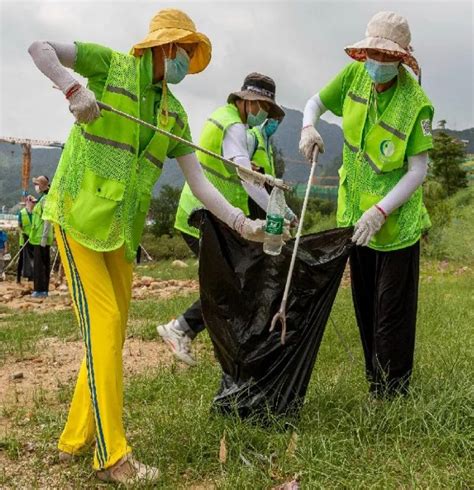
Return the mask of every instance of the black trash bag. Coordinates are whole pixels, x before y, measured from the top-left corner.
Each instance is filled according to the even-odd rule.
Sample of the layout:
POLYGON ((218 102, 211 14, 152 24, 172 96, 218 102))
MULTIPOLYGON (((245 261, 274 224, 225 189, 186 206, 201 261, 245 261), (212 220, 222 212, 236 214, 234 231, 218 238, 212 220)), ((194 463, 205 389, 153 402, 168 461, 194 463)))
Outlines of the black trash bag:
POLYGON ((272 318, 279 309, 286 281, 294 240, 285 245, 280 256, 270 256, 264 253, 261 244, 246 241, 206 211, 194 212, 189 221, 201 229, 201 242, 199 268, 200 293, 203 315, 218 360, 222 367, 223 375, 220 389, 213 401, 213 408, 225 413, 236 413, 241 417, 255 416, 265 418, 271 415, 297 415, 303 402, 325 328, 352 245, 353 228, 340 228, 302 237, 300 243, 287 305, 287 329, 285 345, 281 344, 279 324, 274 332, 269 331, 272 318))

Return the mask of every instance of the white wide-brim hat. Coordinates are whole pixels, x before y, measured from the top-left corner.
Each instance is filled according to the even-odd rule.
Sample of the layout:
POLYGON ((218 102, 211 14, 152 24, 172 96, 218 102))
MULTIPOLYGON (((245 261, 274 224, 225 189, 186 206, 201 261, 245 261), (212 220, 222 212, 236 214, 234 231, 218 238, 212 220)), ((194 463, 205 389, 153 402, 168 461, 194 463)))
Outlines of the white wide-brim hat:
POLYGON ((412 53, 413 50, 410 45, 411 35, 408 23, 404 17, 392 12, 382 11, 374 15, 368 23, 366 31, 366 38, 350 46, 345 47, 345 52, 352 58, 358 61, 365 61, 367 58, 367 49, 372 49, 387 53, 399 57, 402 62, 411 68, 416 75, 420 75, 420 68, 418 63, 412 53))

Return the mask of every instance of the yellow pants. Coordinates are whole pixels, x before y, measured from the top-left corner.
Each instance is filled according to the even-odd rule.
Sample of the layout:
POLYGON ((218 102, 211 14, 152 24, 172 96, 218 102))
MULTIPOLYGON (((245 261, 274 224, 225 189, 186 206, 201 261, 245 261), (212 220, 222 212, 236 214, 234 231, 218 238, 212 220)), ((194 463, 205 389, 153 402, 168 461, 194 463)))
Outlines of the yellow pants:
POLYGON ((124 343, 131 293, 133 265, 125 260, 124 247, 110 252, 96 252, 77 243, 61 229, 56 226, 56 236, 62 263, 64 267, 77 318, 80 326, 85 348, 85 356, 80 369, 66 425, 60 438, 58 448, 62 451, 72 454, 79 453, 95 440, 94 469, 100 469, 110 467, 132 450, 127 444, 123 423, 123 381, 122 348, 124 343))

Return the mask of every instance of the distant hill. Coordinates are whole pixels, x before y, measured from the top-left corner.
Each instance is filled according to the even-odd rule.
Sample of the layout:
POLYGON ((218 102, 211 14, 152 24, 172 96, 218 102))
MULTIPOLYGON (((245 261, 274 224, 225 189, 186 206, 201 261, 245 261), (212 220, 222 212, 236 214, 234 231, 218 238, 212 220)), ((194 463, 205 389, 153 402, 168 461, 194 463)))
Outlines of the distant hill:
MULTIPOLYGON (((446 128, 445 132, 451 136, 466 142, 466 153, 470 154, 474 154, 474 128, 471 128, 459 131, 446 128)), ((434 129, 434 133, 441 131, 439 129, 434 129)))
MULTIPOLYGON (((288 181, 294 183, 304 182, 308 179, 309 167, 304 161, 298 150, 298 146, 302 121, 302 113, 296 110, 285 108, 286 115, 274 138, 275 145, 281 152, 285 161, 285 171, 284 178, 288 181)), ((11 207, 18 203, 21 195, 21 176, 22 150, 21 146, 7 143, 0 143, 0 206, 11 207)), ((317 174, 335 176, 340 163, 343 140, 342 129, 337 125, 321 120, 317 126, 325 142, 325 153, 320 156, 317 174)), ((60 155, 60 149, 33 148, 32 153, 32 175, 44 174, 51 178, 54 174, 60 155)), ((176 187, 181 187, 185 181, 176 160, 168 160, 165 165, 163 173, 154 190, 156 196, 162 187, 167 184, 176 187)), ((463 131, 445 130, 452 136, 467 141, 466 151, 474 154, 474 127, 463 131)), ((30 183, 30 192, 35 191, 30 183)))

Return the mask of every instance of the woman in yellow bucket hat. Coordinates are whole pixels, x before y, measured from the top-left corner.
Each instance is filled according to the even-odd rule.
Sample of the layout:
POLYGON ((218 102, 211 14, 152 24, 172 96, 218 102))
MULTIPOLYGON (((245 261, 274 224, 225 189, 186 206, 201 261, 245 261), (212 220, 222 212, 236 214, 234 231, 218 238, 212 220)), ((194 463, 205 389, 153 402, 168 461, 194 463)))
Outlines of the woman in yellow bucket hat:
POLYGON ((123 54, 106 47, 89 43, 34 42, 28 50, 39 69, 64 92, 76 121, 68 138, 45 204, 44 218, 55 223, 58 244, 85 346, 85 357, 80 370, 66 425, 59 441, 60 459, 66 461, 83 451, 95 441, 94 468, 99 479, 127 484, 158 480, 158 470, 138 462, 132 457, 123 426, 123 379, 122 353, 131 294, 133 260, 136 254, 154 187, 166 158, 176 158, 193 192, 211 212, 247 239, 263 241, 263 221, 248 220, 241 210, 230 205, 206 179, 192 149, 184 143, 179 143, 108 111, 100 114, 97 100, 158 126, 191 142, 187 113, 166 85, 179 82, 189 73, 197 73, 205 69, 211 59, 211 44, 207 37, 197 31, 191 19, 179 10, 167 9, 159 12, 152 19, 149 32, 143 41, 133 46, 130 54, 123 54), (65 67, 71 68, 88 80, 88 88, 82 86, 65 67))

